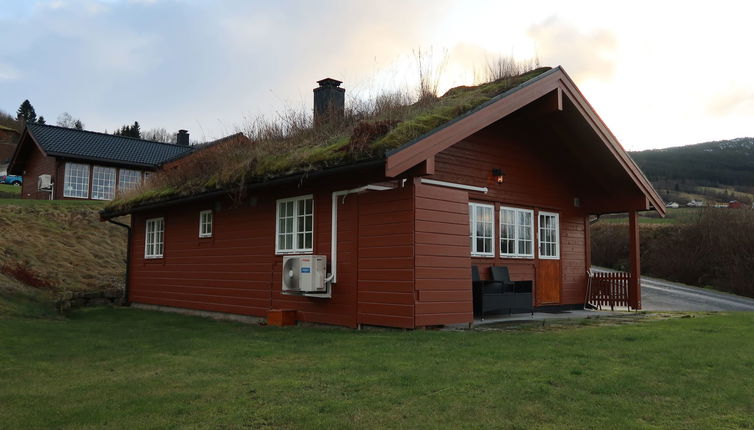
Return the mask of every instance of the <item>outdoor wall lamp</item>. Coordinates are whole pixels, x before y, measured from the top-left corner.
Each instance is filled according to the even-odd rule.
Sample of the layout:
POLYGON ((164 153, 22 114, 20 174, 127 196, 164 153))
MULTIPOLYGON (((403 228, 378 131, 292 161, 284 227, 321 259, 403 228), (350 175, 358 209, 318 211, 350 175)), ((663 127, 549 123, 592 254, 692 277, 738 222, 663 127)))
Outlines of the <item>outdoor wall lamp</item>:
POLYGON ((505 174, 501 169, 497 168, 493 169, 492 170, 492 174, 498 184, 502 184, 504 182, 504 178, 505 174))

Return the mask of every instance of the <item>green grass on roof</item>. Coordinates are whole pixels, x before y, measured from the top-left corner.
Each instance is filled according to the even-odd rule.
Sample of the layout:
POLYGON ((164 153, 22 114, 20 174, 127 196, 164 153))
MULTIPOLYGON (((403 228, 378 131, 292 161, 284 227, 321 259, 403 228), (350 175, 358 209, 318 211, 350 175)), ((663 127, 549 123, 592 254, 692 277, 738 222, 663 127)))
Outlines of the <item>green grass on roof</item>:
POLYGON ((274 178, 384 157, 386 152, 400 147, 426 134, 448 122, 476 108, 495 97, 548 71, 550 67, 541 67, 516 76, 506 77, 476 86, 462 86, 451 89, 440 97, 434 97, 409 104, 391 103, 366 115, 362 112, 348 112, 342 121, 317 127, 296 127, 295 131, 275 134, 251 141, 244 139, 231 139, 189 155, 150 179, 150 183, 139 191, 110 202, 105 208, 106 212, 124 211, 139 205, 222 190, 234 191, 247 184, 262 182, 274 178))

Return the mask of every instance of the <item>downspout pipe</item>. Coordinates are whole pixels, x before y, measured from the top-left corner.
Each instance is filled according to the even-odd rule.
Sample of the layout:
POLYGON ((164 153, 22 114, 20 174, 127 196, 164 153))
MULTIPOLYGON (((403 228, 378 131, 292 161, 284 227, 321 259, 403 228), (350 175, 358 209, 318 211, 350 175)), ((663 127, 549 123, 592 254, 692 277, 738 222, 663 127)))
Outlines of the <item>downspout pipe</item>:
POLYGON ((341 196, 345 199, 346 195, 368 191, 381 191, 393 189, 393 187, 374 185, 368 185, 352 189, 336 191, 332 193, 331 224, 331 272, 325 279, 325 283, 335 284, 337 281, 337 234, 338 212, 338 201, 341 196))
POLYGON ((126 269, 126 275, 124 290, 123 305, 125 306, 130 305, 129 295, 130 279, 131 252, 132 238, 132 228, 128 225, 111 219, 106 220, 112 224, 117 225, 126 229, 128 238, 127 246, 126 269))

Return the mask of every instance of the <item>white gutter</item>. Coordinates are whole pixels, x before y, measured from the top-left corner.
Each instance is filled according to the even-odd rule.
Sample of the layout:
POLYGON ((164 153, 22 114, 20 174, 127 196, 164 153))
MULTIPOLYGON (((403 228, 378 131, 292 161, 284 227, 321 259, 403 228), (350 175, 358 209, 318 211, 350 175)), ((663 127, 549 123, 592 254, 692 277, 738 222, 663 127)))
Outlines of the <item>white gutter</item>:
POLYGON ((421 178, 421 183, 425 184, 441 186, 446 187, 466 190, 473 191, 482 192, 486 194, 488 191, 488 187, 480 187, 462 184, 455 183, 436 180, 430 179, 421 178))
POLYGON ((337 235, 338 207, 338 198, 343 196, 344 200, 346 195, 350 194, 359 193, 365 191, 381 191, 394 189, 392 187, 377 185, 368 185, 348 190, 336 191, 332 193, 331 226, 331 273, 325 280, 326 284, 328 282, 334 285, 337 281, 337 235))

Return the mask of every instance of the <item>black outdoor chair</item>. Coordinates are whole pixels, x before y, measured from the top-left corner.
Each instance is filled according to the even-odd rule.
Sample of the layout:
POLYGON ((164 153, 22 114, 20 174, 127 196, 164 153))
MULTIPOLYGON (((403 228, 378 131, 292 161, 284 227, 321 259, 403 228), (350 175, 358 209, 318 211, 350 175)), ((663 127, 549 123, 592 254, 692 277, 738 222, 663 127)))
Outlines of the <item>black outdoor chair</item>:
POLYGON ((524 309, 533 314, 533 304, 532 281, 511 281, 508 268, 504 266, 492 266, 491 271, 493 281, 501 283, 506 294, 506 304, 511 314, 515 310, 524 309))
POLYGON ((473 294, 473 307, 474 315, 483 319, 486 313, 494 311, 503 311, 506 307, 506 297, 504 285, 502 282, 482 280, 479 274, 479 268, 475 265, 471 265, 473 294))

